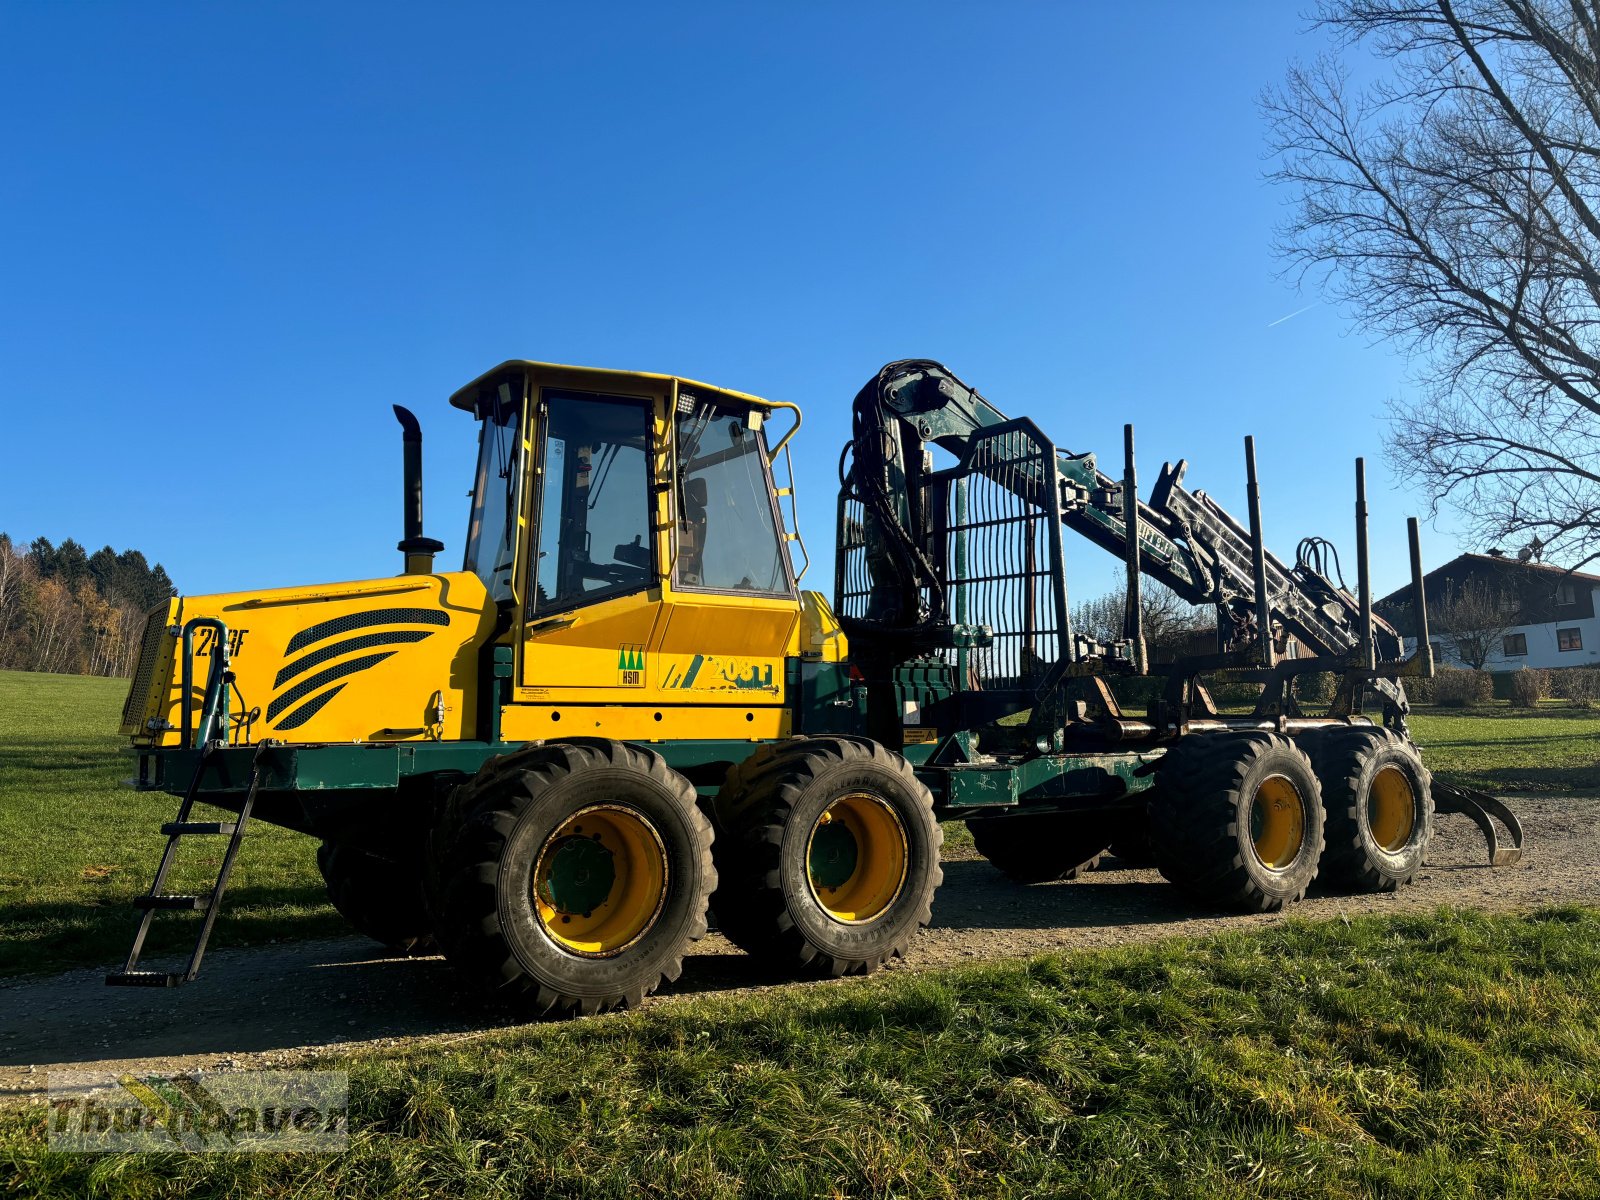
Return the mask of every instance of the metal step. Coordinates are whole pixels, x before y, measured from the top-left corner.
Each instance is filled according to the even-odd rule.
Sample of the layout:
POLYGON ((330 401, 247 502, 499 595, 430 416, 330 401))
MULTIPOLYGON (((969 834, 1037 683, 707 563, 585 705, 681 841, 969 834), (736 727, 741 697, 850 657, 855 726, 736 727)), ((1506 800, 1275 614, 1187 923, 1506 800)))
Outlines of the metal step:
POLYGON ((143 895, 133 899, 133 906, 138 909, 149 910, 162 910, 197 911, 205 908, 210 896, 206 895, 143 895))
MULTIPOLYGON (((175 819, 161 826, 168 840, 147 893, 133 899, 133 907, 141 912, 132 943, 122 969, 105 977, 108 985, 175 988, 196 978, 261 783, 263 757, 277 742, 263 738, 253 755, 247 789, 235 821, 193 821, 189 819, 213 752, 223 747, 221 740, 205 741, 175 819), (196 911, 203 914, 186 970, 180 973, 137 969, 146 937, 158 911, 196 911), (226 835, 229 839, 212 889, 195 895, 169 894, 162 891, 184 834, 226 835)), ((224 663, 221 673, 214 671, 207 688, 207 705, 234 679, 224 663)), ((186 731, 185 744, 194 746, 186 731)))
POLYGON ((105 977, 105 984, 111 986, 133 986, 171 988, 179 986, 185 982, 184 974, 144 970, 111 972, 105 977))
POLYGON ((161 834, 168 836, 193 835, 232 835, 237 828, 237 822, 210 822, 174 821, 165 823, 161 826, 161 834))

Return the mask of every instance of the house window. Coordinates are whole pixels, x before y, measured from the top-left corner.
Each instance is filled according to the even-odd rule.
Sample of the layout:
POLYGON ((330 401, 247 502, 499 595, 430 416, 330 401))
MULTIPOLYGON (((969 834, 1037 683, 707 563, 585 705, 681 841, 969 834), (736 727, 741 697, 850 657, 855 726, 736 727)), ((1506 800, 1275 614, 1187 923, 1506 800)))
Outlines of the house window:
POLYGON ((1527 656, 1527 648, 1526 635, 1519 633, 1511 633, 1504 635, 1502 641, 1502 657, 1508 657, 1527 656))
POLYGON ((1582 649, 1581 630, 1577 628, 1557 629, 1557 645, 1559 651, 1573 651, 1582 649))
POLYGON ((1556 601, 1558 605, 1568 606, 1577 603, 1577 591, 1575 585, 1571 582, 1563 582, 1557 585, 1556 594, 1556 601))

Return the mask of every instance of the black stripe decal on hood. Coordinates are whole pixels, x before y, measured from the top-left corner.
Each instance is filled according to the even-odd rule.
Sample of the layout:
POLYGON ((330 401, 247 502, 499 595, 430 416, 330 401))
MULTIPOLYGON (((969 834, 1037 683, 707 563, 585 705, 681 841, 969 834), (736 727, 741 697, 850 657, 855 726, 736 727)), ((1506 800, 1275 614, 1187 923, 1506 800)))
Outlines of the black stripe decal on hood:
POLYGON ((281 669, 274 682, 274 687, 280 687, 293 677, 343 654, 384 645, 415 643, 433 636, 433 630, 393 630, 364 635, 334 643, 312 652, 281 669))
POLYGON ((284 653, 291 654, 326 638, 378 625, 411 624, 449 625, 449 615, 440 609, 410 608, 384 608, 351 613, 316 624, 296 633, 291 639, 284 653))
POLYGON ((313 716, 344 688, 345 684, 339 684, 315 697, 291 713, 277 726, 277 730, 289 730, 299 727, 313 716))
POLYGON ((364 656, 326 669, 311 676, 281 693, 270 702, 267 713, 267 721, 271 721, 299 700, 334 680, 368 669, 393 655, 395 650, 364 656))

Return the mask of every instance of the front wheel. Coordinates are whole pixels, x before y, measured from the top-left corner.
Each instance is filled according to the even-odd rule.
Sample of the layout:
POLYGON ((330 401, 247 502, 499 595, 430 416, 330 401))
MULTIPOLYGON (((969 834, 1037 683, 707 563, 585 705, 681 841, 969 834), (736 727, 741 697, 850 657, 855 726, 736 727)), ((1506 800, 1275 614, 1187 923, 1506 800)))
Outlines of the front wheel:
POLYGON ((710 824, 697 808, 693 786, 651 751, 611 740, 582 738, 527 748, 490 764, 454 796, 436 842, 438 852, 435 921, 438 938, 450 962, 487 987, 526 1003, 537 1012, 564 1015, 637 1005, 662 982, 678 978, 687 944, 705 933, 708 898, 715 885, 710 824))
POLYGON ((1260 912, 1274 911, 1302 898, 1316 875, 1324 844, 1324 812, 1318 780, 1308 756, 1287 737, 1265 732, 1188 734, 1161 758, 1160 783, 1148 806, 1151 847, 1163 876, 1203 903, 1260 912))
POLYGON ((799 738, 768 746, 732 770, 715 804, 722 835, 717 845, 720 886, 712 902, 719 929, 740 948, 778 965, 832 975, 866 973, 905 953, 916 931, 930 922, 933 896, 943 877, 938 858, 942 834, 933 816, 933 799, 904 758, 867 739, 848 737, 799 738))

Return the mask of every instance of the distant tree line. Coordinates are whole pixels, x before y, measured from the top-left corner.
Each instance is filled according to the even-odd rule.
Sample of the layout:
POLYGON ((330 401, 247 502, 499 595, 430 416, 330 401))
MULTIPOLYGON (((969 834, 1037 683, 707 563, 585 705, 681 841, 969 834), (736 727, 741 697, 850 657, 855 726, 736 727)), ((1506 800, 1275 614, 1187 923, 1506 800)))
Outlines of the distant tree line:
POLYGON ((0 669, 116 676, 133 674, 147 611, 176 594, 172 581, 160 564, 151 566, 139 550, 114 551, 109 545, 91 554, 70 537, 57 546, 41 536, 21 551, 5 533, 0 533, 0 669))

